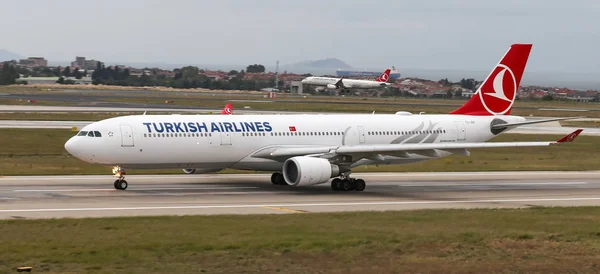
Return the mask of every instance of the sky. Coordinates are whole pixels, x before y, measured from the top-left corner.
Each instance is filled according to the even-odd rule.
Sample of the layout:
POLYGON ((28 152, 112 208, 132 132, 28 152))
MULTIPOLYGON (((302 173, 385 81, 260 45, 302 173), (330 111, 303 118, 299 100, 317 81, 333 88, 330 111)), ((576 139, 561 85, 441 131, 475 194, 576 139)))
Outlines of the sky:
POLYGON ((527 70, 546 72, 600 73, 600 0, 507 0, 493 1, 471 0, 368 0, 320 0, 285 1, 281 0, 220 0, 216 1, 192 0, 102 0, 20 1, 0 0, 0 48, 26 56, 42 56, 51 61, 72 61, 76 55, 111 62, 162 62, 176 64, 213 64, 244 65, 256 63, 270 65, 279 60, 282 65, 311 60, 336 57, 356 68, 381 68, 393 65, 402 68, 430 69, 489 70, 496 63, 512 43, 534 43, 527 70))

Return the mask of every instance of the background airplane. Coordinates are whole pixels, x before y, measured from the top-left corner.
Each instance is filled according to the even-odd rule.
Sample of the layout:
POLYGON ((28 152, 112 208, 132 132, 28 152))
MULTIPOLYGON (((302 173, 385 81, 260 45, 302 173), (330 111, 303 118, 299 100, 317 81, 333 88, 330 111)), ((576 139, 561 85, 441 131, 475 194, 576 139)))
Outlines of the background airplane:
POLYGON ((330 89, 336 89, 344 91, 351 89, 365 89, 378 88, 385 87, 391 85, 387 82, 389 79, 389 75, 392 69, 386 69, 382 75, 375 80, 367 80, 345 79, 343 77, 339 78, 310 76, 306 78, 301 81, 302 83, 307 85, 324 86, 330 89))
POLYGON ((430 160, 455 154, 470 155, 469 149, 479 148, 530 147, 549 146, 573 141, 582 131, 578 130, 556 141, 524 142, 486 142, 501 133, 522 125, 569 119, 563 118, 529 121, 522 117, 510 115, 532 45, 528 44, 514 44, 484 81, 473 97, 462 106, 449 114, 415 115, 405 112, 394 114, 352 114, 324 115, 318 114, 284 115, 136 115, 112 118, 89 124, 65 143, 65 149, 74 156, 86 162, 113 166, 114 188, 123 190, 128 187, 124 172, 125 168, 183 168, 196 169, 204 172, 221 170, 227 168, 262 171, 273 171, 271 182, 276 185, 307 186, 326 183, 332 178, 331 184, 332 190, 350 190, 363 191, 366 186, 365 180, 349 177, 353 168, 364 165, 377 164, 404 164, 430 160))
POLYGON ((232 104, 226 104, 221 113, 222 114, 226 115, 230 115, 233 114, 233 108, 232 104))

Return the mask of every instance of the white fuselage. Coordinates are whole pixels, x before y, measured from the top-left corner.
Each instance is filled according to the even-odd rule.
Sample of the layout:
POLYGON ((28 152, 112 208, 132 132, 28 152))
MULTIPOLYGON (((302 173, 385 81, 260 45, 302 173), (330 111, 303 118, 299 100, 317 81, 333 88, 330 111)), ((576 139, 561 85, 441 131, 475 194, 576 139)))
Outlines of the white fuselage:
MULTIPOLYGON (((357 89, 377 88, 384 87, 389 85, 389 83, 367 80, 343 79, 342 81, 343 85, 347 88, 359 88, 357 89)), ((331 86, 336 84, 341 78, 319 77, 308 77, 302 80, 302 84, 321 86, 331 86)))
MULTIPOLYGON (((258 152, 267 148, 321 146, 327 145, 338 146, 401 143, 412 144, 427 143, 483 142, 497 136, 490 131, 490 125, 493 119, 501 119, 510 123, 526 121, 523 117, 511 116, 422 115, 364 114, 331 115, 308 114, 304 115, 141 115, 117 117, 93 123, 83 128, 81 132, 97 131, 102 137, 74 136, 65 145, 71 154, 87 162, 108 165, 117 165, 127 168, 194 168, 200 171, 215 171, 226 168, 272 171, 280 171, 283 163, 275 160, 253 157, 258 152)), ((395 164, 415 162, 435 158, 413 153, 400 157, 386 155, 382 158, 372 160, 364 159, 353 165, 376 164, 395 164)), ((444 152, 441 156, 446 156, 451 153, 444 152)))

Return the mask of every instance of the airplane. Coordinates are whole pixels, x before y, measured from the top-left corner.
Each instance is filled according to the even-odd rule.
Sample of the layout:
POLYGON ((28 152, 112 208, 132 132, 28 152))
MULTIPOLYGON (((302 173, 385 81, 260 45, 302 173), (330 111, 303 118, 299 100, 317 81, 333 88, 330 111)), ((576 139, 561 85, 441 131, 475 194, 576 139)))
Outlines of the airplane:
POLYGON ((378 77, 375 81, 370 80, 366 80, 344 79, 344 77, 339 78, 323 77, 311 76, 306 78, 301 81, 303 84, 320 86, 324 86, 330 89, 340 89, 344 91, 351 89, 361 89, 378 88, 385 87, 390 85, 390 83, 387 83, 391 70, 392 69, 386 69, 382 75, 378 77))
POLYGON ((352 169, 363 165, 404 164, 436 159, 454 154, 470 155, 469 149, 483 148, 530 147, 543 147, 571 142, 581 133, 580 129, 555 141, 521 142, 485 142, 506 131, 524 125, 569 119, 574 117, 528 121, 523 117, 510 115, 532 45, 528 44, 513 44, 471 98, 465 104, 448 114, 412 114, 404 111, 393 114, 350 114, 328 115, 318 114, 278 115, 134 115, 117 117, 103 120, 88 125, 65 143, 65 149, 75 157, 90 163, 113 166, 114 189, 125 190, 128 186, 125 176, 125 169, 193 168, 203 172, 219 171, 226 168, 272 172, 271 184, 301 187, 327 183, 331 178, 331 189, 338 191, 363 191, 366 187, 365 180, 350 177, 352 169))
MULTIPOLYGON (((232 115, 233 113, 233 108, 232 104, 226 104, 224 108, 222 109, 221 114, 224 115, 232 115)), ((196 173, 196 169, 194 168, 187 168, 182 171, 186 174, 192 174, 196 173)))
POLYGON ((229 115, 233 114, 233 108, 232 104, 226 104, 221 113, 221 114, 225 115, 229 115))

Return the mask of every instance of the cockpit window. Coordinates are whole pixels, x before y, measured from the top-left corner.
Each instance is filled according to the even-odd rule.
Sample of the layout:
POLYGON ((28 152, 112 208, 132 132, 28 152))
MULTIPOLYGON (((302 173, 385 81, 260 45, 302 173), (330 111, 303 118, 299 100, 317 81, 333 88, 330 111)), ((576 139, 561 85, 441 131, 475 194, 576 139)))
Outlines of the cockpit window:
POLYGON ((102 137, 101 133, 98 131, 81 131, 75 136, 79 136, 96 137, 102 137))

